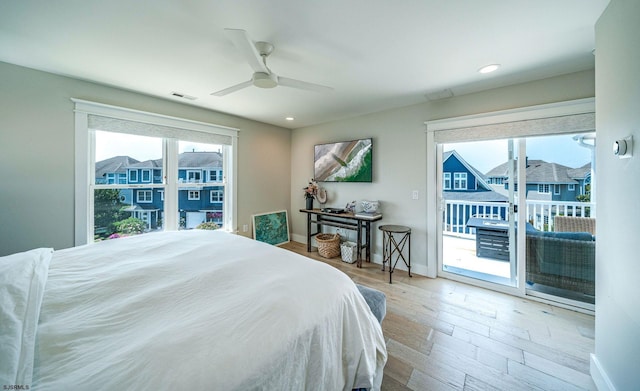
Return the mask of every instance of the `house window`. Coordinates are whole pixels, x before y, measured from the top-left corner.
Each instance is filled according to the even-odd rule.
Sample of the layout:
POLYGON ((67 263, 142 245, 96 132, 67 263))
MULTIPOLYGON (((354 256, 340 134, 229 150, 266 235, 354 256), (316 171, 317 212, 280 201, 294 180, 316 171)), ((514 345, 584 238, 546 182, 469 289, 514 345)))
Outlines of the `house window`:
POLYGON ((554 186, 554 193, 555 195, 559 195, 560 193, 560 185, 556 184, 554 186))
POLYGON ((201 180, 201 171, 199 170, 187 170, 187 181, 192 183, 194 182, 199 183, 201 180))
POLYGON ((139 190, 136 192, 137 198, 137 202, 140 203, 151 203, 152 201, 152 190, 139 190))
POLYGON ((188 200, 200 200, 200 191, 194 190, 189 190, 188 193, 188 200))
POLYGON ((222 202, 223 200, 223 192, 220 190, 212 190, 210 193, 210 201, 211 203, 218 202, 222 202))
POLYGON ((550 194, 550 185, 548 184, 538 184, 538 193, 550 194))
POLYGON ((209 170, 209 177, 208 181, 211 182, 217 182, 221 181, 221 172, 220 172, 217 170, 209 170))
MULTIPOLYGON (((185 172, 180 159, 186 152, 202 152, 204 165, 191 165, 190 170, 194 172, 189 179, 202 183, 203 174, 215 169, 224 173, 224 180, 215 185, 225 193, 221 208, 221 229, 230 229, 235 226, 234 217, 238 214, 235 202, 237 151, 237 130, 210 124, 74 99, 75 105, 75 139, 78 144, 76 159, 76 169, 75 245, 91 242, 95 238, 106 239, 114 232, 109 232, 117 221, 139 215, 142 208, 148 217, 148 230, 178 230, 188 211, 187 197, 180 199, 181 191, 194 187, 193 183, 178 180, 178 172, 185 172), (122 173, 124 183, 108 184, 98 181, 95 177, 96 163, 127 155, 135 163, 152 162, 155 166, 171 169, 169 174, 161 168, 150 169, 144 174, 132 166, 122 173), (140 183, 142 179, 150 181, 140 190, 129 182, 140 183), (159 193, 154 200, 153 192, 159 193)), ((197 191, 211 191, 212 187, 198 185, 197 191)))
POLYGON ((151 182, 151 170, 147 169, 141 171, 142 177, 142 182, 146 182, 147 183, 151 182))
POLYGON ((116 183, 115 176, 116 178, 116 174, 114 173, 108 173, 107 176, 107 184, 114 184, 116 183))
POLYGON ((454 173, 454 190, 466 190, 467 188, 467 173, 454 173))
POLYGON ((568 187, 568 191, 575 191, 575 184, 569 184, 568 187))
POLYGON ((444 190, 450 190, 451 188, 451 173, 447 172, 443 174, 443 186, 444 190))

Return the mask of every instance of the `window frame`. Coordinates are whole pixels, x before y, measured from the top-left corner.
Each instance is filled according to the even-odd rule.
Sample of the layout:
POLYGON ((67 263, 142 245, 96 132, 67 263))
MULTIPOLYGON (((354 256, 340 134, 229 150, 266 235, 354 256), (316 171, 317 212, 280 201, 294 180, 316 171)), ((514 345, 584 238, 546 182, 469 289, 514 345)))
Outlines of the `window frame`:
POLYGON ((200 200, 200 195, 201 191, 199 190, 187 190, 187 200, 192 201, 200 200))
POLYGON ((451 190, 451 172, 446 172, 444 173, 443 174, 443 190, 451 190))
POLYGON ((149 189, 136 189, 136 203, 153 203, 153 190, 149 189), (141 199, 140 196, 141 194, 145 194, 144 199, 141 199))
POLYGON ((551 194, 551 188, 550 184, 547 184, 539 183, 537 187, 539 188, 537 189, 539 194, 551 194), (541 190, 542 188, 542 192, 541 190))
POLYGON ((222 190, 211 190, 210 193, 210 203, 220 203, 224 202, 224 191, 222 190), (215 198, 219 198, 214 200, 214 196, 216 196, 215 198))
MULTIPOLYGON (((89 127, 89 117, 93 115, 144 124, 154 129, 160 128, 164 131, 169 128, 176 129, 176 138, 164 135, 164 172, 175 172, 175 178, 168 174, 162 184, 147 184, 144 188, 165 188, 165 210, 178 210, 178 140, 181 134, 192 134, 204 138, 211 139, 210 143, 223 146, 223 159, 224 180, 219 185, 225 188, 226 199, 223 205, 224 229, 230 231, 237 230, 237 203, 238 183, 237 179, 238 129, 197 121, 83 100, 75 98, 70 98, 75 105, 74 111, 75 121, 75 172, 74 191, 75 195, 74 234, 74 245, 77 246, 93 242, 94 234, 93 218, 94 214, 93 193, 95 189, 106 185, 95 185, 95 139, 93 130, 89 127), (221 136, 225 141, 221 144, 221 136)), ((178 213, 165 213, 165 218, 163 222, 164 230, 171 231, 179 229, 178 213)))
POLYGON ((467 172, 454 172, 453 179, 453 190, 467 190, 468 186, 467 172), (462 183, 464 183, 464 186, 462 186, 462 183))

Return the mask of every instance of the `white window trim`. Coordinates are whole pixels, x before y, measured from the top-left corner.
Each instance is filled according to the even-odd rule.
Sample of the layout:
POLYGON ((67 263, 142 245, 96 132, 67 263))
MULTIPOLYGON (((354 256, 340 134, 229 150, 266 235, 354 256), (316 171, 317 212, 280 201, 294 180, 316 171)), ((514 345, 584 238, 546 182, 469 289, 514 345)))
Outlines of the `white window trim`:
POLYGON ((153 201, 153 191, 151 190, 136 190, 136 202, 139 203, 152 203, 153 201), (141 194, 145 194, 145 195, 144 199, 141 199, 140 196, 141 194), (150 195, 149 199, 147 200, 146 194, 150 195))
POLYGON ((465 172, 454 172, 453 179, 453 189, 456 190, 467 190, 468 185, 467 178, 467 173, 465 172), (461 185, 464 180, 464 186, 461 185), (456 185, 457 181, 460 184, 456 185))
POLYGON ((575 191, 575 184, 568 184, 568 189, 566 190, 571 191, 575 191))
POLYGON ((139 182, 138 177, 138 173, 137 169, 133 169, 135 170, 129 170, 128 173, 128 180, 130 183, 134 182, 138 183, 139 182), (133 174, 135 174, 135 179, 133 178, 134 176, 133 174))
POLYGON ((443 189, 446 190, 451 190, 451 174, 450 172, 446 172, 444 173, 443 174, 443 189))
POLYGON ((150 169, 142 169, 141 172, 140 178, 140 182, 145 183, 150 183, 152 180, 152 170, 150 169), (147 173, 149 179, 147 180, 144 179, 145 173, 147 173))
POLYGON ((202 170, 188 169, 186 171, 186 181, 190 183, 198 183, 202 182, 202 170), (197 180, 193 179, 194 180, 190 179, 190 174, 194 174, 195 177, 196 175, 200 177, 201 178, 197 180))
MULTIPOLYGON (((224 220, 223 224, 228 230, 233 231, 237 230, 237 204, 238 182, 237 178, 238 148, 238 129, 159 114, 146 112, 73 98, 71 98, 75 105, 74 113, 75 119, 75 175, 74 192, 75 196, 74 237, 74 245, 78 246, 89 243, 94 238, 93 225, 93 201, 89 195, 89 185, 95 183, 95 163, 93 157, 95 155, 93 133, 89 131, 89 115, 97 115, 170 127, 203 133, 228 136, 232 143, 224 148, 228 151, 224 154, 223 169, 226 173, 224 180, 226 201, 223 212, 224 220)), ((177 230, 179 226, 178 214, 166 213, 164 222, 166 230, 177 230)), ((166 143, 165 151, 169 154, 178 154, 177 141, 173 143, 166 143)), ((167 181, 166 190, 178 194, 178 184, 173 181, 167 181)), ((178 210, 177 199, 174 204, 170 205, 165 200, 165 210, 178 210)), ((175 167, 165 167, 165 173, 170 168, 178 172, 177 161, 175 167)))
POLYGON ((536 186, 538 186, 538 190, 537 188, 539 194, 551 194, 551 185, 547 184, 542 184, 540 183, 536 186))
POLYGON ((188 200, 200 200, 200 191, 198 190, 188 190, 187 195, 188 193, 188 200))
POLYGON ((554 187, 554 195, 560 195, 561 193, 561 185, 559 184, 555 184, 553 185, 554 187))
POLYGON ((211 190, 210 193, 210 203, 220 203, 224 201, 224 195, 223 191, 219 190, 211 190), (214 196, 215 196, 218 195, 220 196, 215 198, 217 198, 223 199, 221 200, 218 199, 214 200, 214 196))

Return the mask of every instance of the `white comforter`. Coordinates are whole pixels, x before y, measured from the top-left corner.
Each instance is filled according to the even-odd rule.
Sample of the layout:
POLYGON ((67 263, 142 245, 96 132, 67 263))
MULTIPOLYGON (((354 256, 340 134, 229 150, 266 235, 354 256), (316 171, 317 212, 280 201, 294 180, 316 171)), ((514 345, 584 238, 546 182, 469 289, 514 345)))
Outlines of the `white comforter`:
POLYGON ((269 245, 219 231, 183 231, 151 234, 109 241, 55 252, 51 262, 38 325, 32 388, 39 390, 179 390, 348 390, 359 387, 379 388, 386 350, 381 328, 354 284, 345 274, 327 265, 269 245))

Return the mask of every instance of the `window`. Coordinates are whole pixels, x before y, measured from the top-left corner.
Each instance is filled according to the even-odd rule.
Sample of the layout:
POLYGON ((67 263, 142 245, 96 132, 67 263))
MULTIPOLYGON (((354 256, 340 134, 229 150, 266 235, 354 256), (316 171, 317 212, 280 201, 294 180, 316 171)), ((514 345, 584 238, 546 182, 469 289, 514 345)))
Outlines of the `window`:
POLYGON ((137 202, 140 203, 151 203, 152 201, 152 190, 139 190, 136 192, 137 198, 137 202))
POLYGON ((451 188, 451 174, 450 172, 447 172, 443 173, 443 189, 448 190, 452 189, 451 188))
POLYGON ((550 194, 550 185, 548 184, 538 184, 538 193, 550 194))
POLYGON ((188 193, 188 200, 200 200, 200 191, 189 190, 188 193))
POLYGON ((147 183, 151 182, 151 170, 147 169, 145 169, 141 171, 142 175, 142 182, 146 182, 147 183))
POLYGON ((213 188, 202 185, 202 173, 217 169, 220 180, 215 185, 224 194, 219 213, 221 229, 232 230, 237 214, 236 204, 237 130, 205 123, 90 102, 72 98, 75 103, 76 174, 75 245, 85 244, 97 238, 108 239, 109 230, 115 222, 131 217, 145 219, 145 232, 164 229, 177 230, 190 211, 185 209, 178 197, 181 191, 194 187, 194 183, 180 183, 178 173, 185 170, 181 156, 190 151, 197 151, 200 146, 206 146, 206 156, 216 152, 216 168, 204 166, 190 166, 193 172, 192 179, 199 181, 196 192, 209 191, 213 188), (95 178, 96 163, 119 157, 131 157, 122 166, 125 171, 114 178, 118 183, 106 184, 106 177, 95 178), (152 161, 156 168, 142 170, 133 166, 146 161, 152 161), (144 190, 131 185, 140 183, 147 180, 144 190))
POLYGON ((218 202, 222 202, 223 200, 223 192, 219 190, 212 190, 210 193, 210 201, 211 203, 218 202))
POLYGON ((209 182, 217 182, 222 180, 222 173, 217 170, 210 170, 209 173, 209 182))
POLYGON ((467 188, 467 173, 454 173, 454 190, 466 190, 467 188))
POLYGON ((560 189, 561 191, 561 186, 559 184, 555 184, 554 187, 554 193, 555 195, 559 195, 561 193, 560 189))
POLYGON ((569 184, 568 187, 568 191, 575 191, 575 184, 569 184))
POLYGON ((187 170, 187 181, 192 183, 195 182, 197 183, 201 181, 201 171, 197 170, 187 170))

